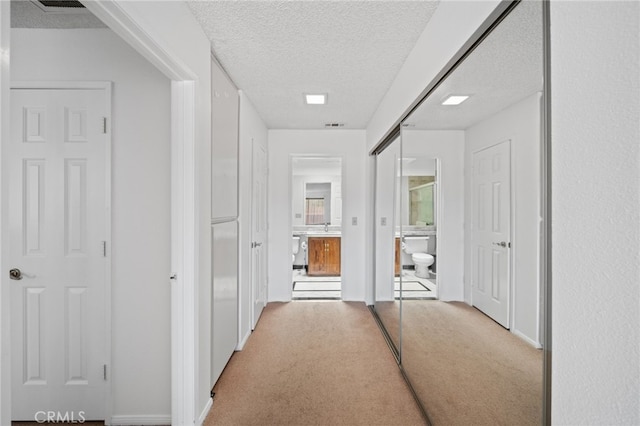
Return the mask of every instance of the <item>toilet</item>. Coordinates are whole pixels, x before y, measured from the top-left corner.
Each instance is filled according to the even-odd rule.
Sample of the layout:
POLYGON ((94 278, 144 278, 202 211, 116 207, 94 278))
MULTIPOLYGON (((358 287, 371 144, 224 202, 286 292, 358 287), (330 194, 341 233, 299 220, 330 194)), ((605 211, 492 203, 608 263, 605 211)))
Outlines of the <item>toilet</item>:
POLYGON ((299 249, 299 245, 300 237, 298 236, 293 236, 292 239, 292 254, 293 252, 292 259, 292 263, 296 262, 295 261, 296 255, 298 253, 299 249))
POLYGON ((405 253, 411 254, 412 260, 415 266, 415 275, 419 278, 429 278, 429 268, 434 262, 434 257, 427 253, 429 249, 429 236, 407 236, 404 237, 402 246, 405 253))

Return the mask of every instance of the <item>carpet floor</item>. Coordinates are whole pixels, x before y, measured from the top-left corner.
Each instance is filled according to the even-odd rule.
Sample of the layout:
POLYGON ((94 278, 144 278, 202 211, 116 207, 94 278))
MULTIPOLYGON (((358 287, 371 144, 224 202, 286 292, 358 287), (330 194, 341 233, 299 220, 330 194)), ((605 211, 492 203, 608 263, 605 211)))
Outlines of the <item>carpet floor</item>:
POLYGON ((402 363, 413 386, 423 403, 434 425, 542 425, 542 351, 533 347, 474 308, 460 302, 422 301, 403 301, 402 363))
POLYGON ((269 303, 265 309, 255 331, 251 335, 243 350, 234 354, 214 388, 215 396, 212 408, 205 422, 206 426, 219 425, 425 425, 424 420, 370 312, 363 303, 325 301, 317 302, 269 303))

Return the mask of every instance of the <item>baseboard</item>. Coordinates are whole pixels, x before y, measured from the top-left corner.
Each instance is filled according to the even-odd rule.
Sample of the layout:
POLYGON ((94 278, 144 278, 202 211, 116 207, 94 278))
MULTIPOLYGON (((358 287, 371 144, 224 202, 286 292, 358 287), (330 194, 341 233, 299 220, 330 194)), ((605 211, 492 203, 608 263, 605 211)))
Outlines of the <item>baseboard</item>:
POLYGON ((197 426, 199 426, 203 424, 207 416, 208 415, 213 403, 213 399, 211 398, 210 397, 205 406, 198 419, 197 426))
POLYGON ((237 345, 236 347, 236 351, 242 351, 244 346, 248 340, 249 336, 251 335, 251 331, 248 331, 246 334, 237 345))
POLYGON ((514 334, 525 341, 529 344, 537 349, 542 349, 542 345, 534 340, 525 335, 521 332, 515 329, 512 329, 512 333, 514 334))
POLYGON ((134 425, 171 425, 171 415, 115 415, 111 417, 111 425, 129 426, 134 425))

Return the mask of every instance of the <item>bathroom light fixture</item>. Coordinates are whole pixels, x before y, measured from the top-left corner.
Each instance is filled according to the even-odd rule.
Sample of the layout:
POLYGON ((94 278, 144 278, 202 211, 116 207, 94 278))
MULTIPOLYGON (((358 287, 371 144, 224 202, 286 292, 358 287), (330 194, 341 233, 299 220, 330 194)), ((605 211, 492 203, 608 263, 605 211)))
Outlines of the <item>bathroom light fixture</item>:
POLYGON ((327 100, 327 94, 325 93, 317 93, 313 94, 309 93, 305 93, 304 98, 305 104, 310 105, 322 105, 326 104, 327 100))
POLYGON ((453 106, 461 104, 463 102, 469 98, 469 95, 449 95, 442 103, 442 105, 453 106))

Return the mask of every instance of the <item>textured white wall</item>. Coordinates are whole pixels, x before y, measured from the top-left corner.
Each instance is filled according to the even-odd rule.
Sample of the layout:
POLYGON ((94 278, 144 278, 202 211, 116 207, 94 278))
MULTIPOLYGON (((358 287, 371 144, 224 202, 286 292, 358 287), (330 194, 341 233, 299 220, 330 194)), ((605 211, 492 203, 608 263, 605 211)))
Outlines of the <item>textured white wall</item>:
POLYGON ((464 297, 463 277, 464 265, 464 176, 463 172, 464 160, 464 131, 434 131, 406 130, 402 132, 403 157, 414 157, 419 156, 439 159, 440 193, 440 200, 439 215, 437 221, 438 234, 437 245, 437 268, 439 287, 439 299, 447 301, 462 301, 464 297))
POLYGON ((12 31, 11 73, 14 80, 113 80, 112 181, 112 374, 113 417, 151 416, 170 419, 170 290, 168 281, 170 256, 170 83, 168 79, 111 31, 106 29, 84 30, 38 30, 16 29, 12 31))
POLYGON ((541 217, 540 196, 541 192, 540 175, 541 124, 540 120, 541 106, 541 93, 536 93, 510 106, 466 130, 465 167, 465 222, 467 226, 465 233, 465 300, 471 301, 472 258, 471 233, 468 228, 472 217, 472 178, 473 152, 510 139, 511 157, 511 190, 512 232, 511 236, 512 250, 512 291, 511 295, 512 319, 511 330, 536 346, 540 346, 540 287, 539 283, 540 251, 540 221, 541 217))
POLYGON ((292 284, 291 211, 291 191, 290 187, 291 171, 290 159, 292 154, 310 154, 342 157, 343 218, 342 229, 342 296, 344 300, 365 301, 365 282, 363 278, 365 267, 365 236, 371 226, 366 219, 366 182, 365 167, 367 158, 365 148, 365 130, 269 130, 268 136, 269 158, 269 234, 269 280, 268 297, 269 301, 290 301, 292 284), (359 223, 353 227, 351 217, 357 217, 359 223))
POLYGON ((640 2, 573 2, 551 1, 552 170, 553 330, 552 422, 561 425, 585 425, 590 424, 640 425, 640 199, 640 2))

